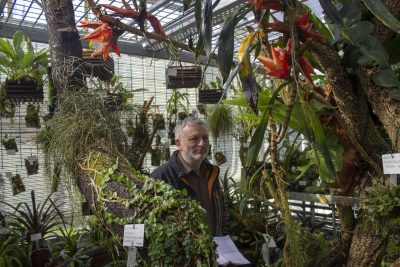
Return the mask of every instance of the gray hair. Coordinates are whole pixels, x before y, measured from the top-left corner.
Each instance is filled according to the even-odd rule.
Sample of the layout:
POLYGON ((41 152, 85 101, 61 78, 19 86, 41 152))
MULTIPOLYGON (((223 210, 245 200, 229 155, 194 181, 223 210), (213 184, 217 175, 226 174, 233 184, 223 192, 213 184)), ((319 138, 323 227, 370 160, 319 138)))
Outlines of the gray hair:
POLYGON ((179 123, 176 126, 174 130, 175 138, 177 140, 179 140, 181 138, 181 134, 184 127, 189 124, 196 124, 204 126, 207 130, 208 132, 208 126, 204 121, 197 117, 189 117, 191 116, 187 117, 179 123))

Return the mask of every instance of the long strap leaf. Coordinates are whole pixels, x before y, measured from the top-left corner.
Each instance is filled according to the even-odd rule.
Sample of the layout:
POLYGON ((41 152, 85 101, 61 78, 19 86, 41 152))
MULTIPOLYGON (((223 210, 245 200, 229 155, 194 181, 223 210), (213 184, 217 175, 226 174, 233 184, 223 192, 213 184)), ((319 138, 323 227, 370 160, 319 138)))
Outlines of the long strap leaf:
POLYGON ((375 16, 377 18, 394 31, 398 33, 400 33, 400 21, 393 16, 392 14, 382 2, 383 1, 377 0, 362 0, 365 5, 375 16))
POLYGON ((269 101, 267 105, 266 106, 260 121, 253 136, 252 136, 250 144, 247 153, 246 157, 245 164, 246 167, 251 166, 255 163, 257 159, 263 142, 271 111, 271 107, 274 103, 277 96, 280 90, 285 87, 288 83, 286 82, 280 85, 271 96, 269 101))

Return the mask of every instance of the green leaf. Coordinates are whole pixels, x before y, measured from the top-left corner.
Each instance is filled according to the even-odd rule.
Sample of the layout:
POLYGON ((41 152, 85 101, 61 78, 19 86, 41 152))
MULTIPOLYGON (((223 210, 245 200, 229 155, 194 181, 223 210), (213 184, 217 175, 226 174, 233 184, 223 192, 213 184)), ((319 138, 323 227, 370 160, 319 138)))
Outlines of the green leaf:
POLYGON ((390 90, 389 92, 389 96, 394 99, 399 100, 400 100, 400 90, 390 90))
POLYGON ((269 99, 268 104, 265 108, 259 124, 258 125, 251 139, 249 147, 247 153, 245 161, 245 166, 247 167, 251 166, 255 163, 257 159, 264 139, 265 133, 268 123, 270 117, 271 107, 274 103, 281 89, 287 85, 287 82, 280 85, 273 93, 269 99))
POLYGON ((362 47, 361 45, 360 50, 363 54, 357 61, 360 65, 364 66, 368 66, 370 67, 378 65, 382 67, 387 67, 388 65, 388 60, 389 60, 388 56, 384 50, 367 50, 362 47))
POLYGON ((365 5, 375 16, 377 18, 387 26, 397 33, 400 33, 400 21, 396 19, 393 15, 382 2, 383 1, 377 0, 362 0, 365 5))
POLYGON ((386 68, 386 69, 381 70, 376 73, 372 76, 372 80, 375 81, 373 82, 379 86, 391 88, 389 87, 395 87, 400 88, 400 82, 398 77, 390 68, 386 68))
POLYGON ((205 0, 203 7, 202 13, 201 34, 203 36, 204 48, 207 56, 211 55, 212 45, 212 30, 213 24, 212 17, 213 13, 212 8, 212 0, 205 0))
MULTIPOLYGON (((332 33, 326 25, 326 24, 319 19, 316 15, 308 6, 303 3, 300 2, 300 5, 306 10, 307 10, 310 15, 310 18, 315 27, 317 28, 319 33, 323 35, 329 42, 332 42, 334 38, 332 33)), ((321 7, 323 8, 325 12, 332 21, 336 24, 341 25, 341 19, 339 14, 334 6, 331 2, 331 0, 320 0, 321 7)))
POLYGON ((345 27, 348 27, 362 19, 362 11, 361 6, 359 3, 351 1, 346 1, 345 3, 339 11, 340 14, 342 18, 343 23, 345 27))
MULTIPOLYGON (((200 0, 196 0, 195 3, 195 17, 197 32, 199 33, 201 32, 202 16, 202 1, 200 0)), ((199 34, 200 36, 202 35, 200 34, 199 34)))
POLYGON ((334 163, 333 163, 329 148, 325 134, 324 130, 316 114, 309 104, 305 101, 303 104, 305 114, 309 116, 309 122, 314 134, 315 140, 309 140, 317 145, 313 147, 316 154, 320 153, 322 156, 322 160, 317 163, 319 167, 320 171, 325 169, 327 171, 326 176, 326 180, 333 181, 337 180, 337 177, 334 163))
POLYGON ((342 20, 341 16, 334 5, 333 6, 332 0, 319 0, 319 2, 325 13, 332 22, 338 25, 342 25, 342 20))
POLYGON ((352 42, 358 43, 363 40, 367 38, 369 38, 370 34, 372 33, 374 28, 373 24, 367 21, 359 21, 350 26, 346 29, 347 35, 352 42))
POLYGON ((218 44, 218 64, 219 70, 224 81, 225 81, 229 75, 231 68, 233 64, 234 42, 234 36, 235 24, 234 15, 231 15, 226 19, 220 34, 218 44))

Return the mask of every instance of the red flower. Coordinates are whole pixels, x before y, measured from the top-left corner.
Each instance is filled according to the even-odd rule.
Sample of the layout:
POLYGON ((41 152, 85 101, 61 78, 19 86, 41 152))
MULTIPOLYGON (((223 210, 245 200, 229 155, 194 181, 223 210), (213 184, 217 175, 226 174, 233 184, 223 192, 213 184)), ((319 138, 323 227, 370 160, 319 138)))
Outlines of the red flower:
MULTIPOLYGON (((101 4, 101 6, 107 9, 114 11, 115 13, 111 14, 111 16, 115 16, 132 18, 136 20, 140 20, 140 13, 132 8, 124 1, 123 2, 125 9, 106 4, 101 4)), ((157 18, 152 14, 149 12, 146 13, 146 18, 150 23, 155 33, 162 35, 166 35, 161 24, 157 18)))
POLYGON ((288 61, 288 52, 284 49, 280 49, 275 47, 271 47, 271 50, 272 58, 266 57, 262 55, 258 56, 259 61, 263 64, 265 69, 267 69, 267 70, 266 74, 272 76, 282 79, 288 79, 290 75, 290 67, 288 61))
MULTIPOLYGON (((325 37, 319 34, 310 31, 313 25, 309 18, 309 13, 306 12, 303 16, 299 17, 295 20, 295 23, 298 34, 300 41, 304 42, 308 38, 321 40, 326 38, 325 37)), ((277 20, 272 16, 272 17, 275 21, 276 22, 268 23, 267 26, 270 30, 279 32, 284 33, 289 33, 290 28, 288 24, 281 21, 277 20)))
MULTIPOLYGON (((299 63, 301 70, 302 73, 308 82, 312 84, 314 88, 314 84, 313 81, 311 77, 311 74, 314 74, 314 68, 307 59, 302 55, 304 54, 300 54, 299 57, 299 63)), ((292 51, 292 42, 290 38, 287 43, 286 50, 288 54, 289 57, 292 51)))
POLYGON ((92 21, 82 20, 78 26, 79 27, 89 28, 94 29, 93 31, 80 38, 80 40, 88 40, 102 43, 90 56, 93 57, 98 55, 103 54, 103 59, 106 60, 108 56, 111 47, 118 56, 120 56, 120 52, 117 46, 118 35, 115 31, 113 26, 107 23, 99 21, 92 21))
POLYGON ((279 0, 249 0, 249 3, 254 5, 255 6, 255 10, 257 11, 261 8, 268 10, 272 9, 278 11, 283 11, 283 6, 281 1, 279 0))

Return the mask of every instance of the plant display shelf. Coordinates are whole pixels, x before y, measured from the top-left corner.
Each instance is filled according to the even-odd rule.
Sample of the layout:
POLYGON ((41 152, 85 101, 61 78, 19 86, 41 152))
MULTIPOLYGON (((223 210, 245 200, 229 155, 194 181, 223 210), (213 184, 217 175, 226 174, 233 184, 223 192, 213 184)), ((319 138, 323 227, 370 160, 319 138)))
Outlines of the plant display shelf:
POLYGON ((199 103, 208 104, 214 104, 218 103, 221 98, 223 94, 223 91, 218 89, 202 89, 204 90, 199 90, 198 95, 198 101, 199 103))
POLYGON ((201 81, 202 77, 202 71, 201 67, 197 66, 169 66, 166 71, 166 89, 189 88, 194 88, 198 87, 201 81))
POLYGON ((43 85, 39 86, 35 83, 31 81, 26 82, 26 81, 19 82, 11 80, 7 80, 6 83, 6 98, 14 102, 24 103, 25 102, 42 102, 44 97, 43 90, 43 85))
POLYGON ((83 67, 86 74, 89 75, 96 77, 103 81, 107 81, 111 79, 114 75, 114 61, 112 57, 108 56, 105 62, 102 55, 91 57, 89 56, 94 52, 89 50, 88 50, 82 52, 83 61, 84 61, 83 67))

